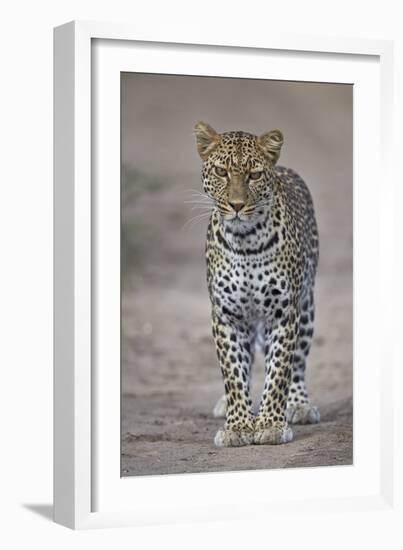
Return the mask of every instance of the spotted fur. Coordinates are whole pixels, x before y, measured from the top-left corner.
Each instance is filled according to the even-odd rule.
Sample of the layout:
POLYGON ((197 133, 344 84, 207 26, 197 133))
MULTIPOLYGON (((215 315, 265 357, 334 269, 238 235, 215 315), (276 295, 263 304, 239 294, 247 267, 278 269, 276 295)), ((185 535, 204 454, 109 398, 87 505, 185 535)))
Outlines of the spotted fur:
POLYGON ((235 131, 219 134, 206 123, 198 123, 195 127, 197 147, 203 161, 202 174, 203 189, 214 205, 208 227, 206 248, 208 288, 212 307, 213 336, 224 383, 225 394, 216 405, 215 415, 225 415, 225 423, 215 436, 216 446, 237 446, 251 444, 276 444, 290 442, 293 436, 289 423, 314 423, 319 421, 319 410, 310 404, 305 384, 305 366, 313 335, 314 309, 314 282, 318 259, 318 235, 311 195, 302 178, 291 169, 276 166, 283 141, 281 131, 274 130, 259 137, 242 131, 235 131), (261 342, 265 358, 265 381, 258 412, 254 412, 250 395, 250 378, 256 342, 261 342))

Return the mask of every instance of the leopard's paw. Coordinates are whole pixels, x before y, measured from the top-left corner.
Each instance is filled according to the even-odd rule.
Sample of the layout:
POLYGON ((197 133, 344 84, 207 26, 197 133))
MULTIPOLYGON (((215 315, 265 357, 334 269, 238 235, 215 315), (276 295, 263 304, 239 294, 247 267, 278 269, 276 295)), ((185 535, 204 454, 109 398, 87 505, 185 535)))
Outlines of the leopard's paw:
POLYGON ((215 446, 220 447, 236 447, 249 445, 253 444, 254 439, 254 435, 252 431, 247 430, 243 431, 239 431, 231 430, 227 428, 222 428, 218 430, 215 436, 214 441, 215 446))
POLYGON ((261 429, 257 429, 254 434, 254 444, 264 445, 262 444, 272 445, 283 444, 292 441, 293 437, 293 432, 289 426, 285 425, 286 426, 274 426, 268 427, 261 429))
POLYGON ((225 394, 218 399, 218 400, 213 410, 213 416, 217 418, 225 418, 226 414, 226 399, 225 394))
POLYGON ((320 422, 320 414, 318 408, 314 406, 309 403, 301 404, 293 404, 289 403, 287 407, 286 417, 288 422, 294 424, 314 424, 320 422))

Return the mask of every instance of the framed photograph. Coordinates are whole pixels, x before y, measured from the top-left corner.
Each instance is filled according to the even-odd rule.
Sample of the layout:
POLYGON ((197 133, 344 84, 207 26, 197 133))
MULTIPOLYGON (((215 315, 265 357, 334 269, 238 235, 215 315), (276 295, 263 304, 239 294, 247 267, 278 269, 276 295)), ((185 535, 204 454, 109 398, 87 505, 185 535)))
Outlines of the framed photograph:
POLYGON ((55 163, 55 302, 54 487, 55 521, 74 528, 245 518, 274 513, 286 506, 290 514, 304 510, 377 509, 391 506, 393 479, 392 403, 388 395, 392 373, 392 353, 387 343, 387 328, 373 321, 387 315, 390 307, 385 292, 391 276, 381 269, 381 259, 388 255, 389 157, 392 116, 392 46, 389 42, 272 35, 260 42, 221 43, 211 36, 199 41, 187 36, 147 36, 125 25, 73 22, 55 29, 54 49, 55 163))

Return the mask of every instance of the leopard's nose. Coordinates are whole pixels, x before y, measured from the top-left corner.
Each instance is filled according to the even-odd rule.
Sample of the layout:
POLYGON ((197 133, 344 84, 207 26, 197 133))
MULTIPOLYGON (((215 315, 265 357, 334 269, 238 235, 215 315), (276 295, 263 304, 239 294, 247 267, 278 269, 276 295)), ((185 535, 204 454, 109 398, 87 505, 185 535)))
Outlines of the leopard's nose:
POLYGON ((241 201, 231 201, 233 202, 229 202, 230 206, 237 212, 238 212, 245 206, 245 202, 241 201))

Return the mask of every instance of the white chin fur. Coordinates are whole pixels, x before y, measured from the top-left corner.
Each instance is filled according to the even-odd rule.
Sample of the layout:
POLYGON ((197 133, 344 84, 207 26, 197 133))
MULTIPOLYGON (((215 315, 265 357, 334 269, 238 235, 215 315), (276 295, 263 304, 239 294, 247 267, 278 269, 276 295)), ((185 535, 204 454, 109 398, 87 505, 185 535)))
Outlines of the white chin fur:
POLYGON ((250 217, 246 217, 243 219, 235 216, 229 219, 224 217, 224 224, 240 233, 246 232, 258 222, 250 217))

